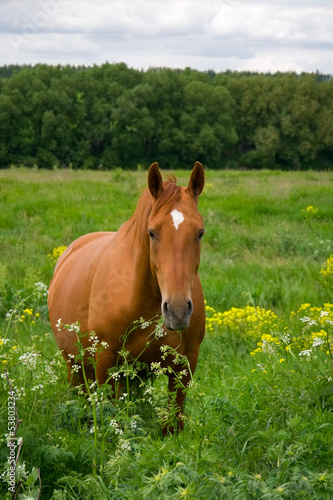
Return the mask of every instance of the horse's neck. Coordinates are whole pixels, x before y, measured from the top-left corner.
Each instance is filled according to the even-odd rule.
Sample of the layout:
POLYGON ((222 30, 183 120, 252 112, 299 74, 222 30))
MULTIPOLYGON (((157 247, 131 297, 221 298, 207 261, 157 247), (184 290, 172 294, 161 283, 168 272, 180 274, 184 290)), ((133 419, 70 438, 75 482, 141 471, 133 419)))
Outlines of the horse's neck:
POLYGON ((150 259, 150 244, 148 234, 148 220, 143 220, 140 218, 135 218, 135 212, 132 217, 124 226, 122 235, 124 247, 128 256, 128 260, 131 271, 135 277, 135 285, 137 289, 138 296, 144 301, 156 296, 156 300, 160 301, 160 294, 157 280, 152 273, 150 259))

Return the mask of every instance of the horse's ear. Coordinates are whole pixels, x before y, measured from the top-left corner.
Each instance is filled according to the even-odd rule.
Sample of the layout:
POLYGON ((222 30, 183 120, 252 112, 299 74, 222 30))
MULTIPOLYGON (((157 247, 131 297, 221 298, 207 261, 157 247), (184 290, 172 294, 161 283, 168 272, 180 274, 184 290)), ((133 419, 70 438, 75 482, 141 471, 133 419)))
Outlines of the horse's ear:
POLYGON ((200 162, 196 162, 194 167, 192 171, 188 186, 186 190, 189 194, 196 198, 202 193, 204 187, 205 177, 204 173, 204 169, 201 163, 200 162))
POLYGON ((151 194, 156 200, 163 190, 163 183, 161 174, 159 170, 159 169, 157 161, 150 166, 148 173, 148 187, 151 194))

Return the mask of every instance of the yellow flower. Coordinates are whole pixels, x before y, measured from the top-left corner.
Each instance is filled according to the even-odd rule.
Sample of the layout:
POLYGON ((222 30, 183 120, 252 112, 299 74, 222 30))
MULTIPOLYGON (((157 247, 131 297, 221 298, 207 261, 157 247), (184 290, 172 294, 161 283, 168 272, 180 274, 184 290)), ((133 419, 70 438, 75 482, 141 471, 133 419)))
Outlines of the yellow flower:
POLYGON ((324 278, 325 284, 329 285, 330 280, 332 280, 333 276, 333 255, 330 255, 330 257, 328 257, 326 261, 322 267, 320 271, 320 272, 324 278))
POLYGON ((32 307, 31 309, 26 308, 28 309, 23 310, 23 314, 25 314, 29 316, 32 316, 33 315, 33 311, 32 307))
POLYGON ((306 210, 308 213, 315 214, 318 212, 318 208, 315 207, 311 205, 307 207, 306 210))
POLYGON ((64 246, 58 246, 60 247, 55 247, 50 254, 47 255, 47 257, 51 259, 55 263, 66 249, 68 247, 64 246))
POLYGON ((278 361, 281 363, 285 361, 286 360, 282 358, 278 361))

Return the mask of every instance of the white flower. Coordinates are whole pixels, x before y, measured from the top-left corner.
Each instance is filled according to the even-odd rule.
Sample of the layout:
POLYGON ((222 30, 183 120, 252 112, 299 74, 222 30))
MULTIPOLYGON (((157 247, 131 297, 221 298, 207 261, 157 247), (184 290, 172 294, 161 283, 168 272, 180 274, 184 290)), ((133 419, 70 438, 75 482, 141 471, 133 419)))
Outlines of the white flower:
POLYGON ((161 362, 152 362, 150 366, 150 368, 152 371, 157 370, 161 367, 161 362))
POLYGON ((42 296, 46 297, 48 294, 48 290, 47 286, 43 283, 42 282, 38 282, 34 284, 34 285, 38 294, 38 295, 42 297, 42 296))
POLYGON ((305 356, 309 357, 310 356, 312 351, 311 352, 311 348, 310 350, 305 350, 300 352, 299 355, 300 356, 305 356))
POLYGON ((282 338, 282 340, 284 344, 288 344, 289 346, 290 342, 290 335, 285 333, 282 338))
POLYGON ((28 353, 20 356, 19 359, 23 365, 27 366, 28 367, 33 370, 36 369, 37 362, 39 355, 40 354, 34 353, 28 353))
POLYGON ((302 318, 300 318, 300 322, 301 321, 308 324, 308 326, 311 326, 316 325, 316 321, 315 320, 311 320, 311 318, 305 316, 302 318))
POLYGON ((143 330, 150 326, 150 322, 148 321, 144 321, 146 322, 141 323, 141 329, 143 330))
POLYGON ((68 331, 72 332, 73 331, 77 333, 80 333, 80 326, 77 321, 74 325, 74 323, 67 326, 66 324, 66 326, 68 330, 68 331))
POLYGON ((164 329, 163 325, 158 325, 155 330, 155 338, 161 338, 167 335, 167 333, 164 329))
POLYGON ((58 331, 61 331, 61 326, 62 322, 61 318, 59 318, 56 324, 56 329, 57 327, 58 331))
POLYGON ((98 395, 96 393, 92 393, 88 398, 88 401, 92 403, 93 404, 97 404, 98 402, 98 395))
POLYGON ((36 391, 34 390, 42 389, 44 388, 42 384, 38 384, 30 389, 32 390, 30 391, 36 391))
POLYGON ((119 444, 121 449, 125 451, 131 451, 131 447, 127 441, 121 440, 119 444))
POLYGON ((321 311, 320 313, 320 317, 328 316, 329 313, 326 311, 321 311))
POLYGON ((262 342, 262 351, 266 353, 266 352, 270 353, 274 353, 275 351, 273 347, 268 343, 270 342, 268 342, 264 339, 262 342))
POLYGON ((77 364, 73 364, 75 365, 72 365, 72 371, 76 373, 78 373, 81 368, 81 366, 77 364))
POLYGON ((325 341, 323 339, 319 338, 315 338, 312 344, 313 347, 317 347, 323 345, 321 344, 325 344, 325 341))

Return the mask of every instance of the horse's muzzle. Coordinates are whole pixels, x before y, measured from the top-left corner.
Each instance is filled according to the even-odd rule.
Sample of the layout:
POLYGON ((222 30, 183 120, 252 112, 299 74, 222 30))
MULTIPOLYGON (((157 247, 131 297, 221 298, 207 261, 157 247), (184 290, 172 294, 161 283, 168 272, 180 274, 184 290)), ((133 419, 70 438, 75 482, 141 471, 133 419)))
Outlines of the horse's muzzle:
POLYGON ((186 329, 189 325, 190 318, 192 314, 193 310, 193 304, 191 299, 185 301, 184 300, 180 301, 164 300, 161 307, 164 320, 165 327, 169 330, 182 330, 186 329))

